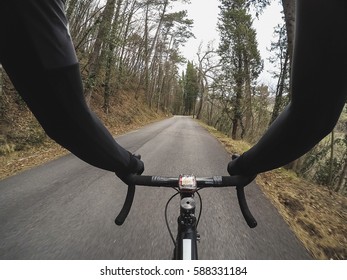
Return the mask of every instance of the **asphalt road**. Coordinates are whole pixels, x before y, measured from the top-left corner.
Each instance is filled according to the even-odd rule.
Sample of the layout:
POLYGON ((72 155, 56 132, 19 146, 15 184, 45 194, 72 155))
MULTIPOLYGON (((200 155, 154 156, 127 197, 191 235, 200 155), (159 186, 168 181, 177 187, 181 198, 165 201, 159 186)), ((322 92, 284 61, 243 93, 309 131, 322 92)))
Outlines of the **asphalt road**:
MULTIPOLYGON (((170 189, 137 187, 132 209, 123 226, 119 227, 114 224, 114 218, 122 207, 126 193, 126 186, 113 174, 90 166, 72 155, 68 155, 0 182, 0 259, 170 259, 172 254, 172 242, 165 226, 164 213, 165 204, 174 192, 170 189)), ((259 223, 255 229, 248 228, 241 215, 234 189, 207 189, 199 191, 203 199, 203 211, 199 226, 201 241, 198 246, 200 259, 310 259, 310 256, 293 234, 274 208, 256 185, 252 184, 245 189, 250 208, 259 223)), ((141 154, 145 165, 145 174, 175 176, 181 173, 194 174, 198 176, 227 175, 226 167, 230 157, 221 144, 193 120, 187 117, 177 116, 148 126, 116 138, 118 142, 128 150, 141 154)), ((170 223, 174 231, 180 203, 176 198, 169 207, 170 223)))

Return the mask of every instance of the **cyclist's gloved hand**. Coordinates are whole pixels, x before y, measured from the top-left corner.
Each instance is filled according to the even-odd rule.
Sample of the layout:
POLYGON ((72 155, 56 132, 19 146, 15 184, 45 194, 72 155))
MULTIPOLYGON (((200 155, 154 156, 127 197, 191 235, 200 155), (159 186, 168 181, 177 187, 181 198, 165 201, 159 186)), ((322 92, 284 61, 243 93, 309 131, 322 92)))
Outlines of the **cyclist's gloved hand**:
POLYGON ((130 162, 128 167, 127 170, 123 171, 117 171, 115 172, 118 177, 125 183, 128 184, 129 182, 129 176, 133 174, 141 175, 144 171, 144 164, 141 160, 141 156, 139 155, 131 154, 129 151, 130 157, 130 162))
POLYGON ((238 161, 240 156, 236 154, 233 154, 232 156, 232 160, 228 163, 227 170, 230 175, 237 175, 241 176, 245 178, 245 185, 249 184, 251 182, 256 178, 257 174, 246 174, 244 170, 240 167, 239 161, 238 161))

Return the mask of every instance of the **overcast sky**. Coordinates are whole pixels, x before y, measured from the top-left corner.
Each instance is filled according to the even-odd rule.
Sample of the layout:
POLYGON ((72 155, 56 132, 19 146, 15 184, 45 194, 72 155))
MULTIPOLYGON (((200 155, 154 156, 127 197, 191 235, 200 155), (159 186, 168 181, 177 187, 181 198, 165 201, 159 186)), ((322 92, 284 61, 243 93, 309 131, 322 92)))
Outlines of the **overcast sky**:
MULTIPOLYGON (((218 40, 219 36, 216 27, 219 10, 218 6, 220 1, 216 0, 191 0, 191 4, 185 5, 176 2, 173 10, 180 10, 184 9, 188 11, 188 17, 194 20, 194 25, 193 32, 197 39, 190 39, 182 50, 183 55, 190 60, 196 60, 196 54, 199 46, 202 40, 205 46, 210 40, 216 40, 215 47, 218 47, 218 40)), ((267 60, 270 55, 267 50, 270 46, 270 44, 273 39, 273 30, 276 25, 282 21, 281 16, 281 7, 278 3, 278 1, 271 1, 274 3, 265 10, 263 14, 259 16, 259 20, 257 19, 254 20, 254 27, 257 32, 258 47, 264 62, 264 71, 259 79, 266 84, 275 82, 271 78, 271 76, 268 72, 272 66, 267 60)))

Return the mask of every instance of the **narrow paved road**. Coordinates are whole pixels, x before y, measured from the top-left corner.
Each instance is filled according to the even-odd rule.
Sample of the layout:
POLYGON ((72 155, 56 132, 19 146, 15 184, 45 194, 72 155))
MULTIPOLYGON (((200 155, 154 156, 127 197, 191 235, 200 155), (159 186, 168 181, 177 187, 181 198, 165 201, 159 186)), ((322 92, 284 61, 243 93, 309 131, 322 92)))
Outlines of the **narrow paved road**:
MULTIPOLYGON (((170 259, 172 252, 172 243, 166 228, 164 218, 164 208, 167 201, 174 192, 170 189, 137 187, 133 207, 123 227, 116 226, 113 221, 122 206, 126 193, 126 186, 112 174, 88 165, 72 155, 68 155, 15 176, 0 181, 0 259, 170 259)), ((241 216, 234 189, 205 189, 200 192, 203 198, 203 212, 199 227, 201 238, 199 246, 199 258, 204 259, 310 259, 309 255, 289 229, 276 210, 264 196, 256 185, 250 185, 246 191, 249 205, 258 222, 258 227, 250 230, 241 216)), ((226 167, 230 157, 219 142, 211 136, 193 120, 187 117, 173 117, 119 137, 117 141, 132 152, 140 153, 145 163, 145 174, 172 175, 176 176, 181 173, 193 173, 198 176, 227 175, 226 167)), ((169 209, 171 224, 174 230, 178 211, 178 201, 174 200, 169 209)))

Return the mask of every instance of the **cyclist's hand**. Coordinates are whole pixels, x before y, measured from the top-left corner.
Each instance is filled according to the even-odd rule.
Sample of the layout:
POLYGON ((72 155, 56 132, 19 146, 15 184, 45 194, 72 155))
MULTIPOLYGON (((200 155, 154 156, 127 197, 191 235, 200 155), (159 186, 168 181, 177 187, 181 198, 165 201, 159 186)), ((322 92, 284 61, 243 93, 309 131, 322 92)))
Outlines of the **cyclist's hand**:
POLYGON ((235 154, 232 155, 232 160, 228 163, 227 170, 230 175, 238 175, 244 177, 245 177, 247 183, 245 185, 249 184, 251 182, 256 178, 257 174, 245 174, 245 173, 240 167, 238 163, 238 161, 239 155, 235 154))
POLYGON ((144 171, 144 164, 142 160, 141 162, 141 156, 139 155, 131 154, 130 152, 130 163, 127 170, 124 172, 116 172, 116 174, 124 183, 128 184, 129 182, 129 177, 134 174, 141 175, 144 171))
POLYGON ((141 175, 144 171, 144 164, 142 160, 141 162, 141 156, 139 155, 132 154, 131 156, 130 163, 131 173, 134 174, 141 175))

